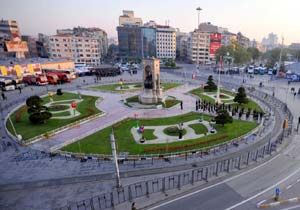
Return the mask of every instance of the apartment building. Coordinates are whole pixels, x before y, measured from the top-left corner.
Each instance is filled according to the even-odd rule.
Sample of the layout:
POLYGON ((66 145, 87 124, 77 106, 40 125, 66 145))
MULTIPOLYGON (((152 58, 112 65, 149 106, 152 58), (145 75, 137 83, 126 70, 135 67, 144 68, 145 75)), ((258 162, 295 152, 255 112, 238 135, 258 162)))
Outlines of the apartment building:
POLYGON ((48 49, 49 57, 54 58, 64 58, 71 59, 77 63, 84 63, 88 65, 95 66, 100 65, 103 58, 107 53, 108 44, 107 41, 107 37, 106 33, 102 30, 97 28, 83 28, 77 27, 79 28, 74 28, 72 33, 68 30, 59 30, 57 35, 50 36, 48 40, 49 42, 47 45, 48 49))
POLYGON ((162 59, 171 59, 175 60, 176 58, 176 31, 175 29, 168 26, 157 26, 156 29, 156 54, 157 58, 162 59))
POLYGON ((189 35, 187 41, 187 58, 190 62, 202 64, 205 64, 210 62, 210 51, 209 53, 210 47, 210 33, 208 32, 204 32, 198 29, 194 31, 189 33, 189 35))

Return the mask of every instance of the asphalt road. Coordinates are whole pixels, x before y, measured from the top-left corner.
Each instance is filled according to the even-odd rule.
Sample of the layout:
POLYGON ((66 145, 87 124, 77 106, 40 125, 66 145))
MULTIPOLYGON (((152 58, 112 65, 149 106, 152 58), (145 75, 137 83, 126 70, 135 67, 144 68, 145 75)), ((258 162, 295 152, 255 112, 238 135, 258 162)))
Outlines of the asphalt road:
MULTIPOLYGON (((285 196, 282 195, 285 199, 297 197, 300 191, 300 184, 296 184, 300 179, 300 135, 295 135, 290 145, 275 157, 261 166, 256 167, 248 173, 242 174, 206 188, 200 189, 186 195, 180 196, 176 198, 149 208, 150 209, 169 210, 186 209, 184 210, 201 209, 215 210, 228 209, 256 209, 258 203, 265 203, 272 202, 276 187, 278 187, 284 192, 286 191, 285 196), (294 182, 294 188, 291 187, 287 190, 283 190, 292 184, 294 182)), ((300 112, 300 100, 299 96, 294 97, 290 91, 290 87, 295 87, 297 91, 300 86, 297 82, 290 85, 284 80, 276 80, 270 81, 270 76, 256 76, 252 79, 248 78, 246 83, 251 86, 259 87, 257 86, 262 81, 265 87, 261 89, 269 93, 275 91, 275 96, 287 103, 297 121, 300 112)), ((280 205, 272 209, 283 209, 288 208, 300 209, 299 203, 292 204, 280 205)), ((234 78, 234 82, 242 82, 244 76, 240 76, 223 76, 222 79, 227 78, 234 78)), ((195 72, 194 68, 190 66, 186 70, 185 76, 190 77, 195 72)), ((198 76, 207 76, 212 73, 205 70, 200 70, 198 76)))

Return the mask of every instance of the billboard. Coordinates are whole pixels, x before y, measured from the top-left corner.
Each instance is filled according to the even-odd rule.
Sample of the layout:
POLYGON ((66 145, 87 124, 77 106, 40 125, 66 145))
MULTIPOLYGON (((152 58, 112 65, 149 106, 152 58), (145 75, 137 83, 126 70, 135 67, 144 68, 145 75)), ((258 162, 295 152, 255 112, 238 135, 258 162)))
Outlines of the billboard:
POLYGON ((27 42, 23 41, 6 41, 5 44, 6 44, 6 48, 8 52, 28 52, 28 49, 27 42))
POLYGON ((211 56, 215 56, 216 52, 221 46, 221 41, 222 37, 220 33, 214 33, 210 35, 210 54, 211 56))

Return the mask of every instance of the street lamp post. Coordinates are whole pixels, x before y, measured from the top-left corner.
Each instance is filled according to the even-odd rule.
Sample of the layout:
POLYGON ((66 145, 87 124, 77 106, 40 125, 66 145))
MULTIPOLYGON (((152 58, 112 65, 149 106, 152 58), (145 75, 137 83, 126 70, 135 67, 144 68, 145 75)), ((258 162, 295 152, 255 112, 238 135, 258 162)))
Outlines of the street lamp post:
MULTIPOLYGON (((196 32, 197 36, 197 69, 199 69, 199 64, 200 66, 199 61, 199 34, 197 33, 196 32)), ((200 13, 202 9, 199 7, 197 8, 196 9, 198 13, 198 22, 197 29, 201 28, 199 27, 200 23, 200 13)))
POLYGON ((121 187, 120 174, 119 170, 118 161, 116 149, 115 137, 114 136, 113 129, 112 132, 110 135, 111 144, 112 152, 113 160, 115 165, 116 175, 116 187, 119 188, 121 187))

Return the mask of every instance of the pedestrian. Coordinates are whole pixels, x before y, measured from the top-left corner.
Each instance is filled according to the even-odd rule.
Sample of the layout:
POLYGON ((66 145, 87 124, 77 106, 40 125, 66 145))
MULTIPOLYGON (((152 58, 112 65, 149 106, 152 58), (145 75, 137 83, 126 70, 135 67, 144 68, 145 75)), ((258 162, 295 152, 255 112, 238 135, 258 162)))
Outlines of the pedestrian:
POLYGON ((196 111, 198 111, 198 100, 196 100, 196 111))
POLYGON ((137 210, 137 208, 135 206, 135 202, 133 202, 131 206, 131 210, 137 210))
POLYGON ((1 94, 3 100, 6 100, 7 99, 3 91, 1 94))
POLYGON ((181 101, 180 104, 181 110, 183 110, 183 101, 181 101))
POLYGON ((294 94, 294 99, 296 97, 297 93, 295 91, 294 94))
POLYGON ((300 120, 300 116, 298 119, 297 129, 297 133, 299 130, 300 120))
POLYGON ((18 87, 19 93, 20 95, 22 92, 22 88, 20 87, 18 87))

